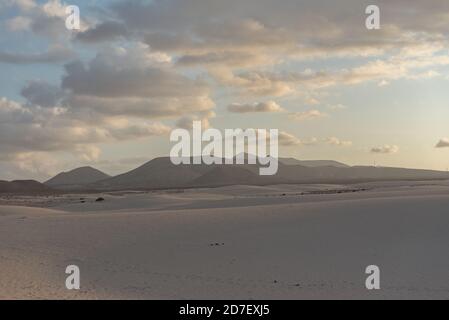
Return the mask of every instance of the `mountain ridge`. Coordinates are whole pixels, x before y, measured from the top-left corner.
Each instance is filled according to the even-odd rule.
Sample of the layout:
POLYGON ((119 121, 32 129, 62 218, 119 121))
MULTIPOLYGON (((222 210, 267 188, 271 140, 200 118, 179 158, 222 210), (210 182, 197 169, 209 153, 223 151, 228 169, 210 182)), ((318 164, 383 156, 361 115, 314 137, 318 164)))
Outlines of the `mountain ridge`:
POLYGON ((53 189, 37 181, 33 180, 20 180, 8 181, 0 180, 0 193, 9 193, 13 194, 18 193, 44 193, 51 192, 53 189))
POLYGON ((186 164, 174 165, 168 157, 155 158, 136 168, 125 173, 92 182, 82 183, 82 188, 86 190, 108 191, 131 190, 146 190, 225 186, 230 185, 259 185, 280 184, 347 183, 369 181, 396 180, 430 180, 449 179, 449 173, 441 171, 387 167, 355 166, 351 167, 339 162, 330 160, 309 160, 303 161, 292 158, 279 158, 279 166, 277 174, 273 176, 259 176, 259 165, 251 165, 247 164, 241 165, 224 165, 186 164))
POLYGON ((43 183, 47 186, 62 189, 70 189, 83 188, 87 184, 93 183, 99 181, 112 177, 99 170, 89 166, 83 166, 66 172, 62 172, 43 183))

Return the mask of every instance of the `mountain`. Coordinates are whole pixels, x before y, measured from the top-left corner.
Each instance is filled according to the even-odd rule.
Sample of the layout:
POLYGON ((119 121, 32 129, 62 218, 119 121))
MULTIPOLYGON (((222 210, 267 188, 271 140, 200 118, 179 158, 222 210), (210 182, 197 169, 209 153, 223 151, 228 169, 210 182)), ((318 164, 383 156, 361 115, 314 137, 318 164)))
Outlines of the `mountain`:
POLYGON ((449 172, 426 170, 385 167, 359 166, 343 168, 335 167, 314 167, 292 166, 280 166, 277 175, 278 179, 287 183, 347 183, 369 181, 407 180, 430 180, 449 179, 449 172))
POLYGON ((359 166, 350 167, 335 161, 302 161, 294 159, 279 159, 279 166, 277 174, 273 176, 259 176, 259 165, 207 165, 203 164, 193 165, 174 165, 168 157, 154 159, 131 171, 117 176, 101 179, 92 183, 83 184, 82 188, 89 190, 111 191, 116 190, 141 190, 187 188, 196 187, 212 187, 232 185, 253 185, 317 183, 348 183, 368 181, 397 180, 422 180, 449 179, 449 172, 381 167, 359 166))
POLYGON ((135 189, 147 189, 168 188, 172 188, 188 186, 190 182, 198 178, 208 171, 212 170, 215 166, 199 165, 173 165, 169 157, 163 157, 154 159, 131 171, 99 182, 90 184, 88 187, 94 189, 114 190, 135 189))
MULTIPOLYGON (((174 165, 169 157, 155 158, 138 168, 126 173, 88 185, 87 188, 95 190, 114 190, 137 189, 161 189, 218 186, 241 184, 253 185, 274 183, 282 181, 272 177, 263 177, 259 176, 259 165, 208 165, 202 164, 178 165, 174 165)), ((278 165, 282 166, 282 162, 278 165)))
POLYGON ((90 167, 79 168, 69 172, 60 174, 46 182, 45 185, 59 190, 95 190, 102 191, 125 190, 142 190, 224 186, 231 185, 258 185, 281 184, 310 183, 344 183, 387 180, 420 180, 449 179, 449 173, 440 171, 361 166, 351 167, 339 162, 330 160, 311 160, 303 161, 292 158, 280 158, 278 172, 273 176, 259 176, 259 165, 207 165, 203 164, 173 165, 169 157, 156 158, 133 170, 113 177, 109 176, 102 172, 90 167))
POLYGON ((94 168, 90 167, 81 167, 68 172, 64 172, 57 175, 44 183, 46 185, 53 188, 69 190, 70 189, 79 189, 83 188, 87 185, 95 182, 110 178, 110 176, 94 168))
POLYGON ((12 182, 4 181, 0 181, 0 193, 22 193, 26 194, 31 193, 45 193, 53 190, 49 187, 43 184, 33 180, 17 180, 12 182))
POLYGON ((331 160, 300 160, 293 158, 279 158, 279 161, 285 165, 300 165, 306 167, 324 167, 328 166, 333 167, 348 168, 349 166, 343 163, 331 160))
POLYGON ((305 162, 294 159, 279 159, 279 166, 277 174, 273 176, 259 176, 259 165, 207 165, 203 164, 195 165, 174 165, 168 157, 154 159, 131 171, 114 177, 110 177, 101 171, 89 167, 79 168, 66 173, 61 173, 43 184, 32 180, 6 182, 8 181, 0 181, 0 193, 39 193, 54 192, 54 189, 65 190, 96 190, 100 191, 125 190, 144 190, 201 187, 214 187, 232 185, 255 185, 317 183, 348 183, 368 181, 407 180, 430 180, 449 179, 449 172, 426 170, 382 167, 359 166, 349 167, 337 162, 327 161, 312 161, 312 166, 298 165, 296 161, 303 164, 305 162), (324 166, 315 166, 321 163, 324 166))

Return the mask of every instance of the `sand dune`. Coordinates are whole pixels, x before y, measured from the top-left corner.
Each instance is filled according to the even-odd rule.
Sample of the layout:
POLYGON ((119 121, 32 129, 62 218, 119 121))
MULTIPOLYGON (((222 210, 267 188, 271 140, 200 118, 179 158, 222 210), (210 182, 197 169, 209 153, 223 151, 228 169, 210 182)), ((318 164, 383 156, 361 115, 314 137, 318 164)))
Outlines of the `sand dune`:
POLYGON ((362 185, 244 186, 164 192, 102 194, 107 201, 98 204, 94 200, 97 195, 86 195, 86 203, 60 202, 54 209, 0 206, 0 298, 81 298, 132 299, 291 299, 334 298, 349 299, 434 298, 449 299, 449 257, 447 253, 449 218, 449 183, 431 182, 391 184, 367 183, 362 185), (81 267, 81 290, 76 292, 66 290, 64 269, 69 263, 81 267), (374 292, 365 290, 365 267, 376 263, 381 269, 381 290, 374 292))

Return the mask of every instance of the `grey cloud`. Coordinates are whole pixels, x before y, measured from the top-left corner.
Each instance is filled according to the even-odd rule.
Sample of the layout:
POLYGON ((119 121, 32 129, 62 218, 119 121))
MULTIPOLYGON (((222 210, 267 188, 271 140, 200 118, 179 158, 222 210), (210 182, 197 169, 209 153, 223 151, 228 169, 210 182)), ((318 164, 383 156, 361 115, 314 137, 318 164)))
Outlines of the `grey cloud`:
POLYGON ((204 66, 225 65, 235 67, 247 67, 255 65, 260 65, 264 63, 271 64, 274 59, 268 55, 262 54, 257 54, 249 52, 241 52, 225 51, 223 52, 213 52, 194 54, 189 54, 183 55, 177 60, 177 64, 181 66, 204 66))
POLYGON ((121 23, 113 21, 107 21, 99 24, 94 27, 83 32, 78 33, 76 37, 80 41, 88 43, 93 43, 119 39, 120 38, 129 36, 130 34, 125 25, 121 23))
POLYGON ((424 1, 377 1, 381 7, 382 19, 382 29, 376 32, 370 32, 364 27, 365 7, 374 3, 367 0, 342 0, 337 4, 330 0, 309 1, 285 0, 281 1, 267 0, 226 1, 212 0, 171 0, 150 2, 142 1, 126 1, 113 5, 113 9, 128 27, 149 33, 146 40, 155 50, 183 51, 188 54, 187 60, 204 60, 210 63, 223 50, 231 51, 263 49, 275 53, 279 51, 292 57, 323 58, 333 55, 351 55, 355 56, 380 55, 386 50, 399 49, 434 40, 447 42, 448 29, 449 20, 445 14, 449 9, 449 5, 438 0, 424 1), (201 56, 192 57, 193 51, 201 56), (213 19, 204 19, 204 17, 213 17, 213 19))
POLYGON ((56 38, 61 37, 65 32, 68 37, 68 31, 65 27, 65 21, 62 17, 43 15, 45 14, 39 14, 34 17, 31 24, 30 29, 35 33, 39 35, 52 38, 56 38))
POLYGON ((74 54, 71 50, 60 47, 51 47, 48 51, 37 53, 15 53, 0 51, 0 63, 17 64, 28 64, 53 63, 64 62, 72 58, 73 58, 74 54))
POLYGON ((119 140, 127 140, 145 137, 152 136, 158 136, 168 134, 171 130, 171 128, 162 124, 158 123, 154 124, 142 124, 138 125, 134 124, 126 126, 127 127, 111 128, 108 130, 108 134, 113 138, 119 140))
POLYGON ((21 95, 27 99, 30 103, 44 107, 52 107, 56 106, 63 96, 63 93, 59 87, 50 84, 44 81, 30 81, 21 91, 21 95))
POLYGON ((205 82, 190 78, 178 72, 158 56, 151 55, 146 47, 139 47, 132 49, 118 49, 99 54, 91 61, 87 65, 79 61, 66 65, 66 73, 62 80, 62 88, 70 92, 64 100, 64 104, 70 106, 74 115, 88 112, 91 116, 96 114, 100 117, 109 116, 128 116, 132 117, 173 118, 207 112, 213 109, 215 105, 209 95, 209 87, 205 82))
POLYGON ((80 62, 76 62, 66 65, 66 74, 61 82, 64 89, 70 89, 74 94, 104 97, 185 97, 196 95, 207 95, 208 91, 207 87, 199 81, 191 79, 179 74, 172 70, 165 68, 121 65, 120 68, 101 56, 98 56, 86 66, 80 62))
MULTIPOLYGON (((21 14, 22 21, 27 23, 21 27, 27 27, 26 29, 37 35, 47 37, 56 40, 66 39, 70 38, 71 34, 65 27, 65 22, 66 16, 65 9, 66 5, 62 2, 58 0, 48 0, 42 3, 31 0, 23 0, 19 1, 14 1, 10 4, 16 4, 18 9, 18 13, 21 14)), ((20 32, 23 28, 13 28, 20 32)))
POLYGON ((190 48, 201 48, 205 44, 197 40, 193 39, 190 35, 185 34, 181 31, 175 33, 167 32, 150 32, 145 35, 143 40, 154 50, 174 52, 172 51, 183 51, 190 48))

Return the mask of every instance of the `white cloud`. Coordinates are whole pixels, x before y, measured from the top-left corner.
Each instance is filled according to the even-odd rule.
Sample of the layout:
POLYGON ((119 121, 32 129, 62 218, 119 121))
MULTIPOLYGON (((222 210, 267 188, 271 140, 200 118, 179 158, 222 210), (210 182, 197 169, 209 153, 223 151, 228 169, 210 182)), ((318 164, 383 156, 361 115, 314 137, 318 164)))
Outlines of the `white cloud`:
POLYGON ((88 144, 84 145, 77 145, 72 152, 77 156, 83 161, 89 162, 93 162, 98 160, 101 154, 101 149, 94 145, 91 145, 88 144))
POLYGON ((301 146, 314 146, 318 144, 319 143, 319 139, 315 138, 315 137, 307 139, 301 139, 297 137, 293 134, 283 131, 280 131, 278 137, 279 145, 282 146, 286 147, 301 146))
POLYGON ((29 81, 25 87, 21 91, 22 96, 26 98, 30 103, 44 107, 53 107, 57 106, 59 101, 63 96, 63 92, 57 86, 53 85, 41 80, 36 80, 32 81, 29 81))
POLYGON ((226 68, 214 68, 209 70, 213 78, 221 85, 233 87, 240 91, 240 94, 252 96, 273 96, 277 97, 284 96, 294 93, 294 86, 289 80, 285 80, 276 76, 276 75, 254 71, 243 72, 236 74, 231 70, 226 68))
MULTIPOLYGON (((40 178, 43 180, 53 175, 57 174, 60 169, 61 169, 59 160, 55 158, 55 156, 49 153, 43 152, 22 152, 24 153, 19 153, 10 158, 10 162, 6 166, 10 168, 11 174, 13 179, 19 177, 23 179, 28 179, 32 176, 40 178)), ((5 163, 0 163, 0 165, 5 166, 5 163)))
POLYGON ((116 40, 121 38, 125 38, 130 35, 130 34, 125 25, 121 23, 113 21, 107 21, 98 24, 91 28, 77 34, 75 39, 88 43, 94 43, 108 41, 116 40))
POLYGON ((235 103, 228 106, 228 111, 232 112, 233 113, 269 113, 280 112, 285 111, 280 105, 273 101, 270 101, 266 102, 261 102, 250 104, 243 104, 235 103))
POLYGON ((100 118, 95 121, 89 122, 73 117, 70 111, 47 107, 43 108, 35 105, 24 105, 1 97, 0 102, 0 143, 3 147, 0 151, 0 158, 8 158, 15 154, 20 154, 30 152, 55 152, 60 151, 80 153, 79 150, 83 150, 83 159, 95 159, 99 154, 95 145, 101 143, 110 143, 133 140, 154 136, 166 135, 170 132, 171 128, 161 123, 156 122, 148 123, 137 120, 130 121, 125 118, 120 119, 112 117, 106 118, 100 118))
POLYGON ((348 147, 353 145, 352 141, 342 140, 336 137, 331 137, 326 139, 326 143, 330 145, 344 147, 348 147))
POLYGON ((298 146, 302 145, 302 141, 298 138, 292 134, 282 131, 280 132, 279 133, 278 140, 280 145, 283 146, 298 146))
POLYGON ((435 147, 438 148, 449 148, 449 138, 444 138, 440 139, 440 140, 435 147))
POLYGON ((298 121, 311 120, 325 117, 329 116, 327 114, 322 112, 318 110, 311 110, 303 112, 298 112, 290 114, 290 118, 298 121))

